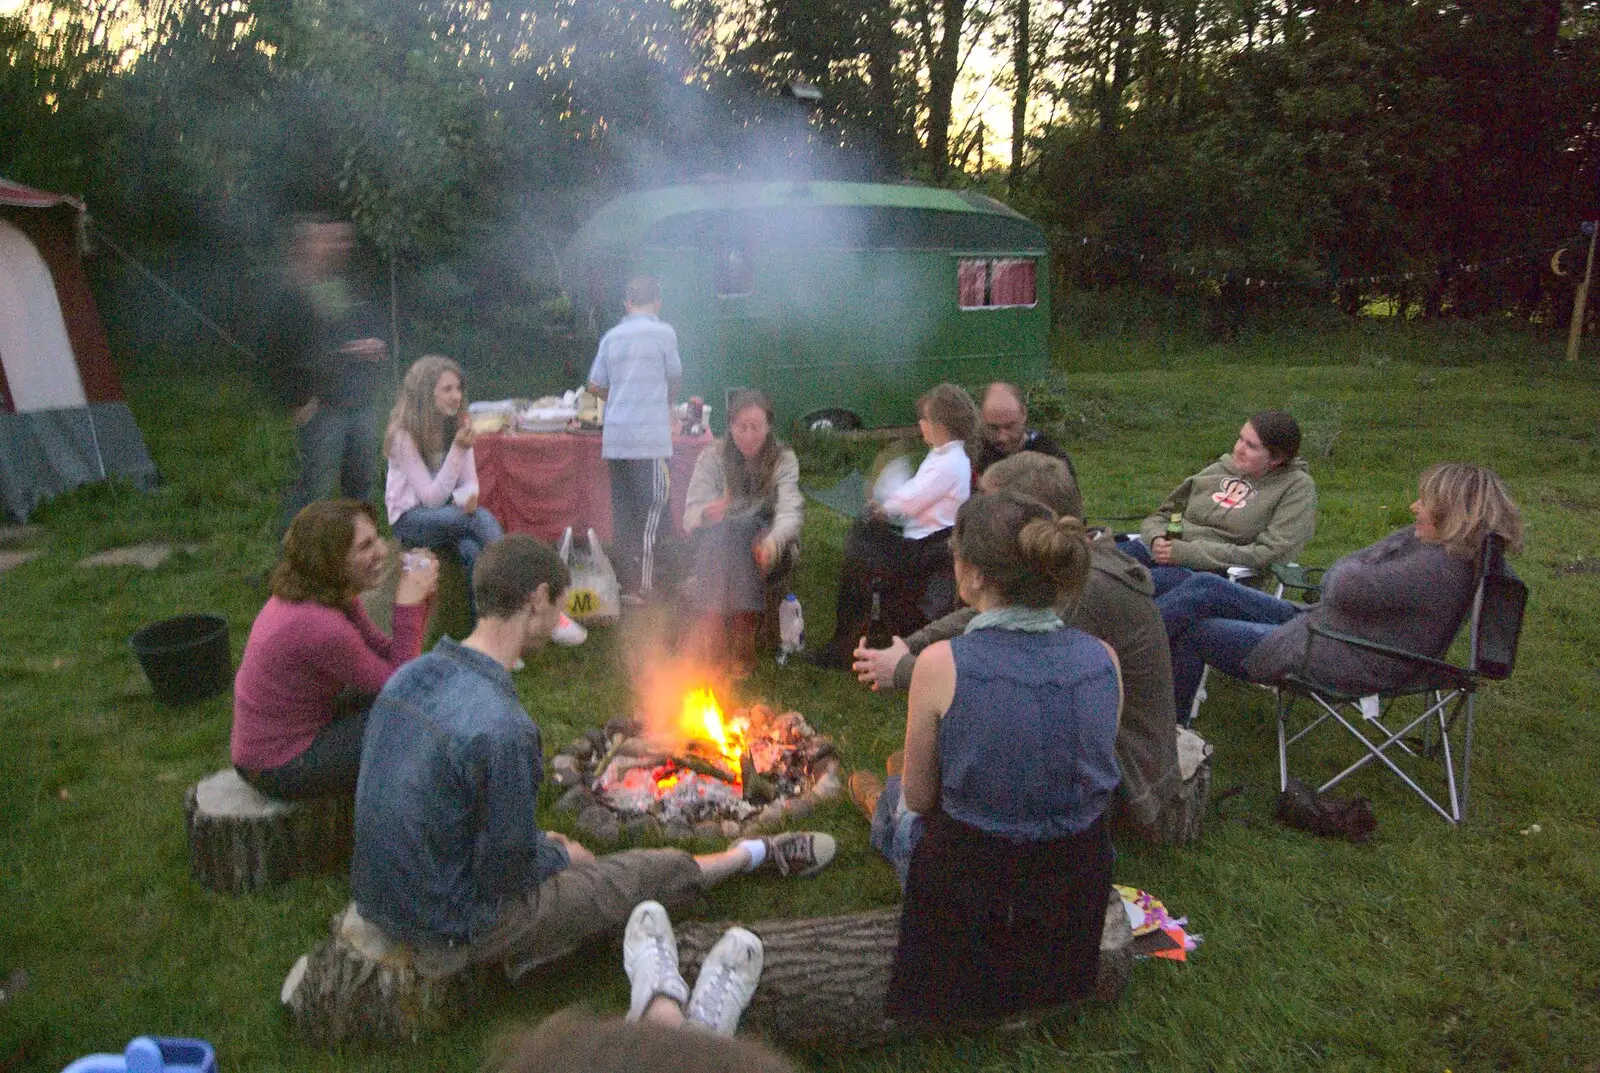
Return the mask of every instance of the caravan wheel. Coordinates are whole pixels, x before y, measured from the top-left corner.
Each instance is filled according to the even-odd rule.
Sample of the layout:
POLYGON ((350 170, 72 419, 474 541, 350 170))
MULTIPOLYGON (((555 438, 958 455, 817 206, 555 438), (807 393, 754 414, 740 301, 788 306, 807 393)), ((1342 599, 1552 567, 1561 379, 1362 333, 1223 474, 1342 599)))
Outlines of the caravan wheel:
POLYGON ((802 419, 803 426, 812 431, 854 431, 862 428, 862 420, 855 414, 847 410, 830 408, 812 412, 802 419))

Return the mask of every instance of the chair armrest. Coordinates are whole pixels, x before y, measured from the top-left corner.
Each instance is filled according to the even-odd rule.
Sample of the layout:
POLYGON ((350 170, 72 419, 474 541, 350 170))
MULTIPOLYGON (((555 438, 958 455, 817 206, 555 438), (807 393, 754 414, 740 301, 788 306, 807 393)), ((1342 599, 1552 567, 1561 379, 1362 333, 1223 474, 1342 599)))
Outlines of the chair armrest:
POLYGON ((1334 630, 1314 622, 1309 624, 1309 632, 1301 670, 1302 677, 1306 675, 1311 649, 1317 637, 1325 637, 1367 651, 1408 662, 1419 668, 1439 672, 1462 687, 1475 687, 1479 675, 1472 671, 1438 659, 1334 630))
POLYGON ((1325 569, 1321 567, 1306 567, 1295 564, 1280 564, 1271 564, 1270 569, 1273 576, 1283 588, 1297 590, 1313 597, 1320 597, 1322 587, 1321 582, 1325 569))

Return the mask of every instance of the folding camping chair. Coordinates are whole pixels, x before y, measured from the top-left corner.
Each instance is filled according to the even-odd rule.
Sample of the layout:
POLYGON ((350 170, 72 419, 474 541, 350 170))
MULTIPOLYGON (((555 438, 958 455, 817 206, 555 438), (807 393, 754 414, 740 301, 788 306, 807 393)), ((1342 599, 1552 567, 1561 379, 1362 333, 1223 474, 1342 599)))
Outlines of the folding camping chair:
POLYGON ((1323 638, 1411 663, 1420 672, 1414 684, 1380 694, 1379 712, 1362 711, 1361 697, 1308 680, 1303 671, 1276 684, 1281 789, 1287 789, 1289 779, 1288 748, 1330 719, 1348 731, 1363 747, 1360 757, 1317 789, 1321 794, 1375 760, 1383 764, 1453 826, 1465 822, 1468 801, 1476 693, 1482 681, 1508 678, 1513 670, 1527 598, 1527 588, 1504 560, 1504 539, 1491 534, 1482 548, 1478 579, 1470 609, 1470 653, 1467 667, 1349 635, 1312 624, 1302 668, 1308 665, 1311 647, 1323 638), (1441 758, 1448 809, 1404 769, 1418 770, 1441 758), (1308 698, 1319 711, 1310 722, 1291 735, 1288 719, 1295 699, 1308 698), (1403 698, 1422 697, 1422 712, 1395 728, 1403 698), (1458 750, 1451 739, 1459 727, 1463 732, 1458 750))
MULTIPOLYGON (((1298 591, 1310 603, 1320 597, 1320 580, 1324 568, 1317 567, 1307 568, 1295 563, 1271 565, 1272 595, 1284 599, 1286 591, 1298 591)), ((1207 686, 1211 667, 1207 664, 1202 667, 1201 676, 1187 716, 1182 721, 1184 726, 1190 726, 1198 718, 1201 707, 1208 698, 1207 686)), ((1227 579, 1233 583, 1256 586, 1257 581, 1265 581, 1257 571, 1249 567, 1233 566, 1226 570, 1227 579)), ((1260 584, 1261 589, 1267 588, 1267 584, 1260 584)))

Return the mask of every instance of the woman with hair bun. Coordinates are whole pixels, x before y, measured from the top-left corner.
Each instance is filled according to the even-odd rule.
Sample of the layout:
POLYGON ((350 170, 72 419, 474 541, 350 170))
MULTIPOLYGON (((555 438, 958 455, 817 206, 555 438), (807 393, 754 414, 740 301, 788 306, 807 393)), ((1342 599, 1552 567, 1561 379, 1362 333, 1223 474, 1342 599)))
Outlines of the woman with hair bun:
POLYGON ((1085 529, 1075 517, 1058 518, 1039 501, 1006 491, 973 497, 957 513, 952 546, 960 596, 979 612, 960 637, 931 645, 918 656, 910 687, 903 774, 890 780, 874 813, 873 841, 902 872, 905 889, 900 936, 885 1013, 899 1022, 929 1026, 982 1021, 1082 998, 1094 990, 1112 859, 1107 807, 1120 778, 1114 749, 1123 695, 1115 652, 1101 640, 1063 624, 1054 607, 1083 588, 1091 555, 1085 529))
POLYGON ((1421 474, 1418 497, 1410 506, 1415 523, 1337 561, 1324 575, 1322 597, 1310 609, 1198 572, 1157 600, 1171 644, 1175 699, 1178 712, 1188 712, 1206 664, 1246 681, 1274 683, 1293 671, 1321 685, 1358 695, 1377 693, 1406 686, 1417 675, 1416 665, 1324 638, 1307 652, 1312 623, 1370 641, 1437 658, 1447 650, 1472 601, 1483 543, 1490 534, 1501 536, 1510 552, 1522 548, 1522 518, 1503 483, 1492 470, 1469 463, 1439 463, 1421 474))
POLYGON ((1297 456, 1302 434, 1294 417, 1284 410, 1265 410, 1254 415, 1242 426, 1232 451, 1179 485, 1140 526, 1140 541, 1125 541, 1120 547, 1151 569, 1157 597, 1181 583, 1194 571, 1224 572, 1232 566, 1261 570, 1272 564, 1292 562, 1315 533, 1316 490, 1306 462, 1297 456), (1182 514, 1182 538, 1168 539, 1166 533, 1173 514, 1182 514))

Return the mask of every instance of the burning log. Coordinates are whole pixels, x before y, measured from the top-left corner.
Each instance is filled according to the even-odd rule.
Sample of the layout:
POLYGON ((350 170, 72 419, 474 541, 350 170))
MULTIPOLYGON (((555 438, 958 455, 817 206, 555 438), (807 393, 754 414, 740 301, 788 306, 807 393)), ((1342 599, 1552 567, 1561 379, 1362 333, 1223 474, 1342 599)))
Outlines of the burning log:
POLYGON ((594 768, 595 776, 591 786, 592 791, 600 794, 605 774, 612 761, 620 751, 623 744, 626 739, 620 736, 614 736, 609 747, 594 768))
MULTIPOLYGON (((742 1024, 769 1037, 780 1046, 855 1048, 878 1046, 904 1034, 881 1015, 899 935, 900 909, 890 908, 805 920, 773 920, 744 925, 760 937, 764 947, 764 964, 760 982, 742 1024)), ((1111 891, 1101 939, 1101 956, 1095 997, 1101 1002, 1117 1002, 1130 979, 1133 960, 1131 929, 1119 895, 1111 891)), ((689 923, 676 930, 684 975, 692 980, 710 949, 730 925, 689 923)))
POLYGON ((682 755, 670 758, 672 763, 701 775, 707 776, 735 786, 740 784, 739 777, 715 764, 691 755, 682 755))

